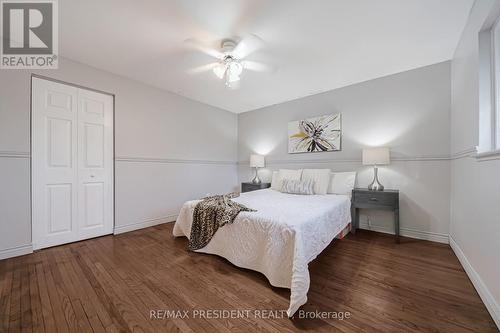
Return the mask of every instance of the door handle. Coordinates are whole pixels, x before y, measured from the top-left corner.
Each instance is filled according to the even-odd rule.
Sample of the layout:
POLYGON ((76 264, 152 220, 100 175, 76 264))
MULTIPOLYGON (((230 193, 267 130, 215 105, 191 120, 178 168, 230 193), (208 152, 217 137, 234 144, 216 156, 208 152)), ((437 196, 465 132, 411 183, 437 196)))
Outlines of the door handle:
POLYGON ((92 174, 91 173, 90 177, 93 178, 96 176, 92 174))

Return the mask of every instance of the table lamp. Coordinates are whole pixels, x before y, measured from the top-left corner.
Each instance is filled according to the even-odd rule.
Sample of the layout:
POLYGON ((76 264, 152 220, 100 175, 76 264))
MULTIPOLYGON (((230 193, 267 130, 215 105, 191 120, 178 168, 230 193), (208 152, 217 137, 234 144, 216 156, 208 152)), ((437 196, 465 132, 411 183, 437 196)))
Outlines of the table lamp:
POLYGON ((256 168, 255 169, 255 176, 253 180, 252 179, 252 183, 256 184, 260 184, 262 182, 261 181, 258 175, 258 168, 261 168, 265 166, 264 157, 265 156, 261 155, 252 154, 250 157, 250 167, 256 168))
POLYGON ((379 147, 377 148, 369 148, 363 149, 362 154, 362 161, 363 165, 373 165, 374 169, 374 177, 372 183, 368 187, 369 190, 378 191, 384 191, 384 186, 379 182, 378 177, 378 170, 377 165, 386 165, 390 163, 390 155, 389 148, 383 147, 379 147))

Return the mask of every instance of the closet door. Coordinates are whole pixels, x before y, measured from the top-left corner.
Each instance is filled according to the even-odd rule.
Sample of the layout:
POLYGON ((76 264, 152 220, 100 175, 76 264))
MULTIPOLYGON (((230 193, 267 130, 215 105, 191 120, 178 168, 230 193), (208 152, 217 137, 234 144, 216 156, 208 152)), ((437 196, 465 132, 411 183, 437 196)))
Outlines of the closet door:
POLYGON ((32 84, 32 211, 33 247, 37 249, 85 239, 112 233, 113 229, 113 100, 112 96, 33 77, 32 84))
POLYGON ((78 166, 77 160, 78 96, 78 88, 64 85, 49 81, 33 78, 32 85, 32 209, 33 244, 34 249, 56 245, 73 241, 77 238, 78 214, 77 200, 78 196, 77 172, 78 166))
POLYGON ((113 229, 113 100, 112 96, 87 90, 79 89, 78 94, 78 186, 79 200, 78 227, 80 239, 89 238, 111 233, 113 229))

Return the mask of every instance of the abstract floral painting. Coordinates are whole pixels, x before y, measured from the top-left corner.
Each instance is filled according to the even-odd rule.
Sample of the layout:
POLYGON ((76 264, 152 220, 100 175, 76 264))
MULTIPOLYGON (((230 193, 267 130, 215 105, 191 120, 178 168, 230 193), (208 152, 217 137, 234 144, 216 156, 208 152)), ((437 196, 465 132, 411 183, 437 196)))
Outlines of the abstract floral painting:
POLYGON ((341 114, 339 113, 290 122, 288 124, 288 135, 289 139, 288 148, 288 153, 322 152, 327 151, 341 151, 341 114))

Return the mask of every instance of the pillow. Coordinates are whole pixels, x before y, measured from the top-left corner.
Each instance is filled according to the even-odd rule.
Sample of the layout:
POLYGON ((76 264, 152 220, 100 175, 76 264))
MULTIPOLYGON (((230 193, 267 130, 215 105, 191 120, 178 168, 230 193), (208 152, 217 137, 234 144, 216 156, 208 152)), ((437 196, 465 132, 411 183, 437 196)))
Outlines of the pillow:
POLYGON ((332 175, 329 188, 328 193, 333 194, 351 194, 355 184, 356 172, 335 172, 337 173, 332 173, 332 175))
POLYGON ((280 191, 281 189, 278 185, 278 171, 273 171, 272 176, 271 185, 271 189, 277 190, 280 191))
POLYGON ((302 180, 298 180, 284 179, 282 183, 282 185, 281 192, 286 193, 295 194, 310 195, 314 194, 314 182, 312 179, 302 180))
POLYGON ((327 194, 328 189, 330 181, 331 173, 331 169, 303 169, 301 180, 312 180, 314 183, 314 193, 316 194, 323 195, 327 194))
POLYGON ((281 191, 283 179, 299 180, 301 179, 302 169, 296 170, 283 169, 279 169, 276 181, 274 182, 274 186, 272 182, 271 188, 275 190, 281 191))

